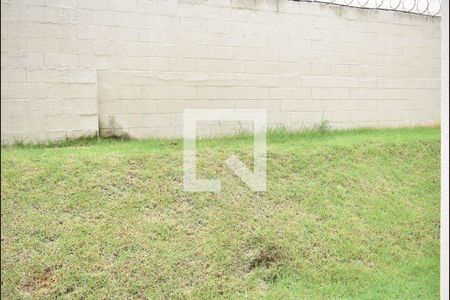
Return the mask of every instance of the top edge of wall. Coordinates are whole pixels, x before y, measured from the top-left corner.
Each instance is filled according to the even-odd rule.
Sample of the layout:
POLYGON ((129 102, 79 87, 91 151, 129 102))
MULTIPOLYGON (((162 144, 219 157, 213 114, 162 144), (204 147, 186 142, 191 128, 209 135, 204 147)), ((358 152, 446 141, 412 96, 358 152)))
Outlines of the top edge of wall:
MULTIPOLYGON (((339 10, 343 10, 362 11, 368 13, 388 12, 425 17, 435 17, 440 18, 440 8, 438 12, 429 12, 423 9, 419 10, 418 6, 414 9, 403 9, 403 2, 408 0, 397 0, 399 4, 397 7, 390 7, 392 4, 376 7, 371 7, 366 4, 371 1, 391 3, 393 0, 366 0, 365 5, 359 5, 360 1, 356 0, 174 0, 178 3, 196 5, 201 5, 232 8, 252 10, 277 12, 284 13, 298 13, 315 15, 324 13, 321 11, 328 8, 334 11, 339 10), (311 11, 305 11, 306 8, 311 11)), ((416 0, 415 5, 419 5, 416 0)), ((427 2, 432 0, 423 0, 427 2)))
MULTIPOLYGON (((142 0, 98 0, 94 1, 88 0, 80 0, 76 1, 70 0, 49 1, 35 0, 28 0, 20 3, 21 6, 55 7, 63 9, 81 9, 107 11, 117 11, 133 13, 146 13, 155 14, 179 10, 179 5, 196 5, 225 8, 285 13, 289 14, 318 15, 323 16, 328 11, 332 14, 352 14, 361 13, 365 14, 374 13, 394 13, 402 15, 437 18, 440 18, 440 10, 436 13, 420 12, 408 11, 404 9, 403 1, 413 1, 418 4, 417 0, 170 0, 164 1, 142 0), (396 3, 400 3, 398 7, 391 9, 389 6, 371 7, 366 4, 375 1, 374 3, 379 3, 393 1, 396 3), (359 3, 366 1, 363 5, 359 3)), ((11 0, 1 0, 2 6, 14 5, 18 4, 11 0)), ((424 1, 442 1, 440 0, 421 0, 424 1)))

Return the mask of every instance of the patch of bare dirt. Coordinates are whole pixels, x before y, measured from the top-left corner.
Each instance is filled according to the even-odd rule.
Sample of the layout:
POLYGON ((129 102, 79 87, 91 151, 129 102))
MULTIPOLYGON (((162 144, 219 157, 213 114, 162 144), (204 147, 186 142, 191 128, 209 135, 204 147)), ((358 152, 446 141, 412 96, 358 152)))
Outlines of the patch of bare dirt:
POLYGON ((54 273, 50 267, 48 267, 41 272, 34 274, 31 279, 30 279, 23 285, 23 289, 29 293, 43 294, 47 294, 53 291, 57 281, 56 277, 54 273))

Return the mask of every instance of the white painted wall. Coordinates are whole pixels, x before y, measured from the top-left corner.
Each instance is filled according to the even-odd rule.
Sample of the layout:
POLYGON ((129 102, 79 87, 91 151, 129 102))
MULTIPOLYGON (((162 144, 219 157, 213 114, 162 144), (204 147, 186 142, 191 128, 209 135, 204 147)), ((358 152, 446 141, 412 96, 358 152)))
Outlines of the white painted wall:
POLYGON ((440 264, 441 262, 440 285, 441 289, 440 299, 445 300, 449 299, 449 219, 449 5, 448 1, 444 1, 442 12, 442 42, 441 46, 442 60, 442 71, 441 116, 442 120, 441 129, 441 233, 440 237, 441 251, 440 264))
MULTIPOLYGON (((33 142, 95 134, 100 123, 103 134, 127 134, 133 137, 181 136, 181 112, 185 108, 268 108, 270 126, 280 125, 295 129, 310 126, 326 119, 335 128, 366 126, 382 127, 440 123, 440 18, 394 12, 343 7, 326 4, 269 0, 238 1, 232 0, 165 1, 127 0, 34 0, 24 1, 2 1, 2 54, 1 135, 2 143, 21 141, 33 142)), ((239 125, 210 124, 201 134, 229 133, 239 129, 239 125)))

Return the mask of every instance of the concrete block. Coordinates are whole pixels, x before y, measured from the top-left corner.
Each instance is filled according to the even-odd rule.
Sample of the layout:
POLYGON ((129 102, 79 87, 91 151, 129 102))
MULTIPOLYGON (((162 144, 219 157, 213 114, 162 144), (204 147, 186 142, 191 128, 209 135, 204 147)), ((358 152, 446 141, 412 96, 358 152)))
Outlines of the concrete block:
POLYGON ((59 53, 46 53, 45 56, 45 63, 46 67, 50 68, 65 69, 72 69, 76 68, 78 64, 77 57, 76 55, 59 53))
MULTIPOLYGON (((440 23, 438 19, 381 11, 363 10, 313 3, 269 0, 207 1, 194 0, 161 2, 116 0, 112 1, 34 0, 28 3, 2 2, 2 110, 2 142, 23 139, 33 141, 77 136, 95 133, 100 122, 104 134, 126 134, 139 138, 150 136, 178 136, 182 133, 181 115, 184 108, 267 108, 271 125, 298 129, 314 125, 327 118, 335 129, 363 126, 398 126, 439 123, 440 100, 440 23)), ((221 123, 204 125, 199 133, 208 135, 235 133, 242 129, 241 125, 221 123)))

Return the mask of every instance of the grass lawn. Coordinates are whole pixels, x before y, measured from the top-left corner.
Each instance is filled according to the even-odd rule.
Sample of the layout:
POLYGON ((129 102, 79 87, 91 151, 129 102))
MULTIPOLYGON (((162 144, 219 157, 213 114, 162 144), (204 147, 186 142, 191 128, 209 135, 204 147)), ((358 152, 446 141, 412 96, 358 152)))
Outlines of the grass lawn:
POLYGON ((191 193, 183 191, 182 144, 181 140, 149 140, 143 141, 93 140, 77 141, 47 146, 25 146, 3 147, 1 153, 1 294, 4 299, 31 298, 175 298, 360 299, 439 299, 440 151, 440 130, 436 128, 403 129, 297 133, 273 132, 268 137, 267 192, 253 192, 223 163, 233 152, 250 166, 252 161, 252 139, 246 136, 198 141, 197 178, 219 178, 222 182, 222 191, 218 193, 191 193))

